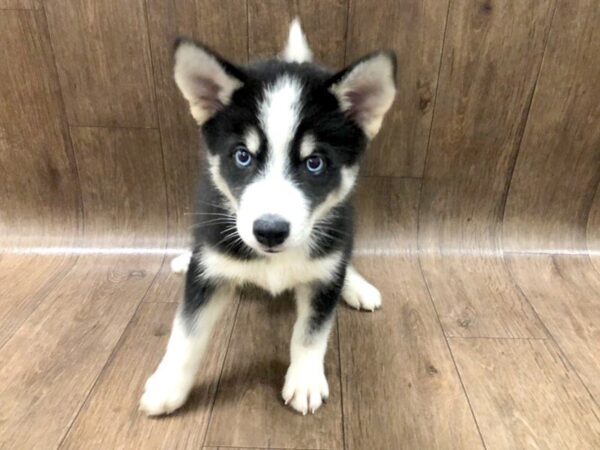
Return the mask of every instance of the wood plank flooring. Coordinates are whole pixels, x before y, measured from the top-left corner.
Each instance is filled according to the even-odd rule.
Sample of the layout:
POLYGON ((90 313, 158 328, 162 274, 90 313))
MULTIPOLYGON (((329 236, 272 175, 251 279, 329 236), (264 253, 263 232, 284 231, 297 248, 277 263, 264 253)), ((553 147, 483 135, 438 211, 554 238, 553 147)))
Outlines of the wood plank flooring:
POLYGON ((303 417, 285 407, 279 397, 288 359, 288 347, 294 313, 290 297, 272 299, 257 291, 246 291, 231 307, 218 328, 189 403, 174 416, 150 420, 136 410, 144 382, 162 356, 181 289, 181 277, 168 271, 168 258, 161 255, 82 255, 73 259, 50 256, 31 257, 2 255, 2 321, 7 324, 0 353, 0 448, 127 448, 422 449, 597 448, 600 443, 600 353, 597 346, 600 317, 600 276, 588 258, 544 255, 500 255, 482 269, 482 259, 429 259, 425 273, 416 248, 418 182, 412 179, 362 178, 356 201, 360 206, 356 267, 383 291, 384 307, 376 313, 357 312, 341 304, 325 363, 332 397, 316 415, 303 417), (460 329, 447 320, 445 306, 455 298, 482 306, 469 311, 476 326, 460 329), (429 271, 452 266, 455 276, 439 287, 429 271), (497 324, 529 324, 531 333, 500 333, 497 324), (503 281, 495 285, 480 277, 483 269, 503 281), (381 221, 372 220, 384 202, 389 205, 381 221), (515 295, 520 302, 495 305, 515 295), (39 267, 26 276, 26 263, 39 267), (466 288, 474 281, 486 289, 466 288), (498 321, 487 320, 497 314, 498 321))

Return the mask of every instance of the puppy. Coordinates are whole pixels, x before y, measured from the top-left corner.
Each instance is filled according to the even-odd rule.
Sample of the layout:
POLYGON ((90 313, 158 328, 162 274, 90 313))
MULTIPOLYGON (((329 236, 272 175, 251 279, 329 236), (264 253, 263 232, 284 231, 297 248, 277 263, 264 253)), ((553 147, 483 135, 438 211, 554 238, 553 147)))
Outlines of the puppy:
POLYGON ((369 141, 376 135, 395 96, 395 56, 390 52, 375 52, 336 73, 312 63, 312 53, 296 19, 291 25, 287 44, 280 57, 243 67, 232 64, 204 46, 187 39, 177 40, 175 51, 175 81, 189 105, 191 113, 201 129, 207 152, 206 171, 201 177, 197 204, 195 238, 192 253, 173 260, 173 269, 186 272, 184 300, 177 312, 165 355, 154 374, 148 379, 139 407, 149 415, 167 414, 182 406, 190 393, 202 356, 217 320, 234 295, 236 286, 254 284, 275 295, 287 290, 294 290, 298 313, 291 340, 291 362, 286 374, 282 394, 283 400, 299 413, 315 412, 330 393, 324 371, 324 358, 337 300, 342 297, 353 307, 374 310, 381 305, 380 293, 350 265, 353 242, 352 208, 349 196, 356 182, 360 161, 369 141))

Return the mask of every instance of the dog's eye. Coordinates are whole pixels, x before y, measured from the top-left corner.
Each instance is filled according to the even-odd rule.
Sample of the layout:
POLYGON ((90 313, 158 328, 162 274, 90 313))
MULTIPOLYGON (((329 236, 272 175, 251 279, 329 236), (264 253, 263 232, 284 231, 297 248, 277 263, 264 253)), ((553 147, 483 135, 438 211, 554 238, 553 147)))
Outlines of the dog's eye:
POLYGON ((310 155, 305 161, 306 167, 308 171, 312 174, 318 174, 322 173, 325 167, 325 162, 321 156, 315 155, 310 155))
POLYGON ((250 152, 243 146, 237 146, 235 152, 235 161, 238 167, 243 168, 248 167, 252 162, 252 156, 250 152))

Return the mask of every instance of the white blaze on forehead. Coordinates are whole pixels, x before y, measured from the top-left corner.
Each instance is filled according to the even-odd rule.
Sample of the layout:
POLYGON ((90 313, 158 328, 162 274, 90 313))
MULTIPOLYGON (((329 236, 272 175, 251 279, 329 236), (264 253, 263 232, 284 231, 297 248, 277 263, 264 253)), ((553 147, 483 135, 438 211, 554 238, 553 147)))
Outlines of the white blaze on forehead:
POLYGON ((260 146, 260 137, 257 130, 251 126, 246 132, 244 140, 246 146, 250 153, 256 155, 260 146))
POLYGON ((264 98, 259 110, 260 122, 267 139, 269 147, 269 166, 268 171, 277 168, 283 171, 288 154, 289 147, 297 128, 300 116, 302 87, 299 81, 289 76, 283 76, 272 85, 267 88, 264 94, 264 98))
POLYGON ((313 134, 307 134, 303 136, 301 145, 300 146, 300 157, 303 159, 308 157, 314 152, 315 148, 315 140, 313 134))
POLYGON ((246 243, 256 248, 258 244, 253 235, 253 222, 264 214, 277 215, 290 224, 290 236, 285 243, 290 246, 298 245, 304 238, 306 231, 304 226, 309 213, 309 204, 303 193, 288 174, 290 146, 296 132, 300 118, 302 85, 298 79, 285 75, 266 88, 259 112, 260 125, 266 139, 267 149, 266 163, 259 176, 245 188, 240 200, 237 221, 239 234, 246 243))

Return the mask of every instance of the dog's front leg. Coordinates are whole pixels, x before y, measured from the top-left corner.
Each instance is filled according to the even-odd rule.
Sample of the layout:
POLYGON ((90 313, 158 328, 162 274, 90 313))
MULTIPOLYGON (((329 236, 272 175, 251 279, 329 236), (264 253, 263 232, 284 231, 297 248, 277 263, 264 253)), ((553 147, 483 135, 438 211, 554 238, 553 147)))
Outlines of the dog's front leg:
POLYGON ((218 284, 204 278, 198 270, 198 263, 194 257, 190 263, 186 278, 184 301, 180 306, 176 314, 166 352, 156 371, 146 382, 145 389, 140 401, 140 409, 150 415, 158 415, 170 413, 184 404, 193 386, 198 369, 206 346, 212 333, 213 327, 228 303, 233 298, 234 288, 225 284, 218 284))
POLYGON ((338 274, 335 280, 329 284, 303 285, 296 288, 297 319, 293 331, 290 350, 291 362, 286 375, 282 394, 284 401, 297 411, 305 414, 309 411, 313 414, 329 396, 329 387, 324 371, 324 360, 329 335, 333 321, 333 313, 343 285, 344 274, 338 274))

